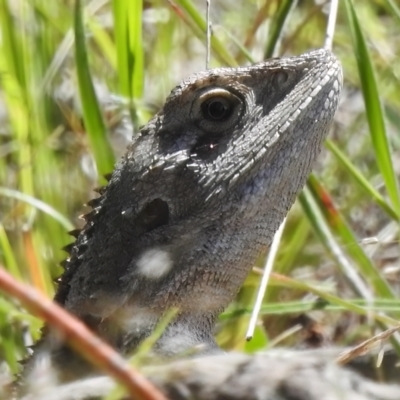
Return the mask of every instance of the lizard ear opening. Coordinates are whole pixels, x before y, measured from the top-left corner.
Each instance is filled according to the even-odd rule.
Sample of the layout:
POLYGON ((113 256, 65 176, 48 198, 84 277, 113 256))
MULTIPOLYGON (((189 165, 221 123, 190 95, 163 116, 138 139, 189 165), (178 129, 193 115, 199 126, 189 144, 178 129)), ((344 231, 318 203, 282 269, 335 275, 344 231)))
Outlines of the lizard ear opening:
POLYGON ((169 208, 168 203, 158 197, 145 205, 138 215, 137 220, 147 233, 148 232, 157 228, 163 225, 167 225, 169 221, 169 208))

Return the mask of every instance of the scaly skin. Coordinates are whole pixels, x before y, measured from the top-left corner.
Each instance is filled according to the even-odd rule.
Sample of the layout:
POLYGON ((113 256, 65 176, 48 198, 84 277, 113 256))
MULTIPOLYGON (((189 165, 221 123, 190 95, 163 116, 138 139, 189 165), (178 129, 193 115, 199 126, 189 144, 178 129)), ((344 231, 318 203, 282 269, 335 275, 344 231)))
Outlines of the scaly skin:
MULTIPOLYGON (((204 354, 217 351, 212 332, 216 318, 234 297, 259 254, 268 248, 275 232, 286 215, 306 181, 337 108, 342 81, 341 66, 329 50, 318 50, 296 57, 271 60, 248 67, 215 69, 194 74, 173 90, 162 109, 137 135, 113 173, 107 186, 99 198, 90 202, 94 210, 86 217, 87 223, 72 247, 55 299, 123 353, 131 352, 149 335, 166 310, 176 306, 180 312, 157 343, 155 351, 162 356, 177 355, 201 343, 204 354)), ((45 352, 50 352, 53 363, 64 381, 89 373, 90 369, 81 359, 56 341, 51 333, 47 333, 37 347, 34 356, 28 363, 28 371, 45 352)))

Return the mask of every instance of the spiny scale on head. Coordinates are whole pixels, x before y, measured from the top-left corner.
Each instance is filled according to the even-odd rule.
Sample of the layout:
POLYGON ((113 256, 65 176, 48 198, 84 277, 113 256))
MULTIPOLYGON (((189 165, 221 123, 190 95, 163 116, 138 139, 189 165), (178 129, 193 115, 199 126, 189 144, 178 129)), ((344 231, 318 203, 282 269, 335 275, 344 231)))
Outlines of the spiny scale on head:
MULTIPOLYGON (((91 229, 94 224, 94 217, 99 213, 103 199, 103 195, 106 193, 107 185, 94 189, 100 196, 90 200, 85 204, 93 209, 89 212, 80 216, 86 223, 82 229, 75 229, 69 232, 70 235, 76 238, 75 242, 68 245, 62 248, 70 254, 70 256, 59 264, 64 268, 64 274, 56 280, 58 287, 57 293, 55 299, 58 303, 63 304, 69 291, 69 281, 74 272, 79 266, 81 262, 81 256, 86 250, 88 245, 87 240, 91 233, 91 229)), ((109 181, 111 179, 112 173, 103 176, 109 181)))
POLYGON ((106 189, 106 186, 99 186, 101 187, 97 187, 93 189, 93 191, 101 195, 105 193, 106 189))
POLYGON ((85 214, 80 215, 79 218, 85 220, 87 222, 91 221, 93 218, 98 212, 98 210, 97 209, 93 209, 93 210, 85 214))
MULTIPOLYGON (((88 234, 91 227, 92 227, 93 223, 92 219, 98 213, 101 206, 102 196, 106 191, 107 186, 102 186, 93 190, 101 195, 100 196, 92 199, 85 204, 93 209, 89 212, 80 216, 80 218, 85 220, 86 222, 85 226, 81 229, 77 228, 70 231, 67 233, 76 239, 74 242, 68 244, 61 249, 66 251, 70 256, 75 246, 76 253, 83 253, 87 247, 87 243, 79 242, 78 239, 81 233, 88 234)), ((69 258, 63 260, 59 264, 66 272, 71 264, 71 257, 67 257, 69 258)), ((63 282, 62 278, 58 277, 53 281, 57 284, 62 284, 63 282)), ((109 175, 111 178, 111 174, 108 174, 109 175)))
POLYGON ((109 182, 112 176, 112 173, 109 173, 102 176, 108 181, 106 182, 109 182))
POLYGON ((101 197, 97 197, 90 200, 86 203, 86 205, 94 209, 100 206, 101 204, 102 199, 101 197))
POLYGON ((70 243, 66 245, 63 248, 62 246, 62 250, 63 250, 68 253, 70 254, 75 244, 75 242, 71 242, 73 243, 70 243))
MULTIPOLYGON (((69 261, 69 258, 62 260, 59 264, 62 268, 66 269, 68 265, 69 261)), ((59 277, 54 281, 58 283, 60 278, 59 277)))
POLYGON ((76 228, 78 229, 74 229, 68 232, 68 234, 74 237, 75 238, 77 238, 82 230, 83 229, 76 228))

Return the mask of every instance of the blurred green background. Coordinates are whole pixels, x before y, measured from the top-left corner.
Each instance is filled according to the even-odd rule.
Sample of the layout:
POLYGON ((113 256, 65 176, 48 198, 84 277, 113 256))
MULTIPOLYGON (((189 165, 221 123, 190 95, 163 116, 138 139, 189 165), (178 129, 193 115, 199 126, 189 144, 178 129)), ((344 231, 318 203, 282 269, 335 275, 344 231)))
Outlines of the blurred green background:
MULTIPOLYGON (((79 9, 73 0, 0 0, 0 262, 15 278, 31 284, 51 297, 54 293, 54 281, 62 272, 59 262, 66 256, 61 248, 72 241, 67 231, 82 225, 79 215, 85 211, 83 204, 94 196, 93 188, 105 183, 103 175, 110 172, 131 138, 162 105, 170 90, 189 74, 206 68, 205 1, 178 0, 130 1, 85 1, 79 9)), ((317 346, 333 343, 340 345, 354 344, 395 323, 400 315, 399 285, 400 269, 399 223, 400 215, 399 177, 400 173, 400 3, 395 0, 342 0, 339 6, 333 48, 344 67, 344 88, 340 107, 329 139, 318 161, 315 173, 289 215, 273 271, 291 278, 285 280, 274 274, 268 288, 254 339, 247 343, 244 338, 259 279, 259 268, 263 266, 265 255, 260 257, 259 265, 250 275, 235 301, 221 318, 216 337, 223 347, 251 352, 279 344, 317 346)), ((211 8, 212 32, 211 67, 243 65, 273 56, 297 54, 323 46, 330 2, 319 0, 290 1, 286 0, 213 0, 211 8)), ((26 355, 24 341, 38 338, 41 321, 30 315, 13 299, 2 296, 0 300, 0 357, 13 373, 19 370, 18 360, 26 355)))

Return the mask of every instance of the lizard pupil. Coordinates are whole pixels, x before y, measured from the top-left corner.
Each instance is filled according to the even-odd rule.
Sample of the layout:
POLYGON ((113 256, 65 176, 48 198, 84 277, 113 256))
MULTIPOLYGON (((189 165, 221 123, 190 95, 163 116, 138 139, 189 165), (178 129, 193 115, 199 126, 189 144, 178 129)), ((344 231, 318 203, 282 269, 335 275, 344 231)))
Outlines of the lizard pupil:
POLYGON ((213 121, 223 121, 227 119, 230 115, 232 110, 230 104, 227 99, 220 97, 211 99, 203 103, 202 110, 203 108, 203 113, 206 119, 213 121))

